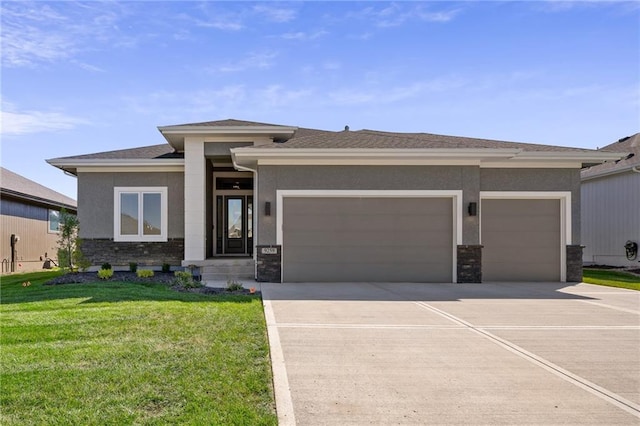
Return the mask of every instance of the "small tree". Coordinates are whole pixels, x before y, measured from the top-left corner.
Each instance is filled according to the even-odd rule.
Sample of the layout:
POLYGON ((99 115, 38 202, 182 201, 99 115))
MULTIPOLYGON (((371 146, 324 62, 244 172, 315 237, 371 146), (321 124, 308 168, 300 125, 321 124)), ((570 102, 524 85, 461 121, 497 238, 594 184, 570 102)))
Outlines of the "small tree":
POLYGON ((70 214, 63 208, 60 213, 59 227, 58 252, 58 259, 60 267, 64 267, 73 270, 74 265, 74 261, 77 256, 76 252, 78 248, 78 239, 79 221, 76 215, 70 214))

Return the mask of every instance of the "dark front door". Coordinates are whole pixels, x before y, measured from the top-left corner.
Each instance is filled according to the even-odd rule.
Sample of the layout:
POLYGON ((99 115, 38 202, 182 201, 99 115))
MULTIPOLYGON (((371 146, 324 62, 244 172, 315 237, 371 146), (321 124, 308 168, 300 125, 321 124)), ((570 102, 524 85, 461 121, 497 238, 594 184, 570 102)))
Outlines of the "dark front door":
POLYGON ((251 254, 252 248, 252 208, 252 197, 243 195, 226 195, 217 197, 218 214, 218 254, 251 254))

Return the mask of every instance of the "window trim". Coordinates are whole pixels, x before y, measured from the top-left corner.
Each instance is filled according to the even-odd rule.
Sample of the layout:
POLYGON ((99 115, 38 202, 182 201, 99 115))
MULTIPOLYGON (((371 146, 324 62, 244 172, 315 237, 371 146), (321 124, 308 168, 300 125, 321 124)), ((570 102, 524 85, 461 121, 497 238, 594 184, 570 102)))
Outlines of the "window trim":
POLYGON ((59 234, 60 232, 60 213, 62 213, 58 210, 52 209, 48 209, 47 216, 47 232, 50 234, 59 234), (51 221, 51 214, 52 212, 56 212, 58 216, 58 225, 56 230, 52 229, 51 226, 52 222, 51 221))
POLYGON ((168 191, 167 187, 159 187, 114 187, 114 241, 119 242, 166 242, 168 233, 168 191), (146 235, 142 234, 142 228, 143 222, 141 219, 144 215, 143 194, 150 193, 160 194, 161 200, 161 231, 160 235, 146 235), (130 193, 137 194, 138 198, 138 235, 121 235, 121 223, 120 219, 121 209, 121 205, 120 201, 122 193, 130 193))

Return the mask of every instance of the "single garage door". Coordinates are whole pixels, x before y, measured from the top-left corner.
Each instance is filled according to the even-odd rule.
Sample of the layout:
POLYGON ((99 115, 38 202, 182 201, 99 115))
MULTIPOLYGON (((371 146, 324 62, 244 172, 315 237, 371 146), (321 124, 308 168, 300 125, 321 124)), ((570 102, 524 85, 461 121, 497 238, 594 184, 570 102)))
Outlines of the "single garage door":
POLYGON ((370 282, 452 282, 453 231, 453 204, 451 198, 350 198, 330 197, 314 198, 284 197, 283 205, 283 281, 288 282, 339 282, 343 281, 370 282))
POLYGON ((482 269, 483 281, 560 281, 561 239, 560 200, 498 199, 483 199, 481 205, 482 269))

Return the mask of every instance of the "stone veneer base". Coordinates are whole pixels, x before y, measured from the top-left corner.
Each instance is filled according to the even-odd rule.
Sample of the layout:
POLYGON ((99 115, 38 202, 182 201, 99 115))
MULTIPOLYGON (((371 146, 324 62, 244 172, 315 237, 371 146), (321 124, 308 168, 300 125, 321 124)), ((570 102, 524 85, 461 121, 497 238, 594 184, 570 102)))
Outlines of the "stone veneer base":
POLYGON ((583 278, 583 246, 579 245, 566 245, 566 282, 582 282, 583 278))
POLYGON ((457 283, 482 283, 482 245, 457 245, 457 283))
POLYGON ((107 262, 114 266, 121 265, 128 266, 130 262, 134 262, 141 266, 161 265, 165 263, 172 265, 180 265, 184 257, 184 239, 180 238, 168 239, 168 242, 115 242, 111 239, 81 239, 81 249, 86 259, 90 261, 92 265, 100 265, 107 262))
POLYGON ((282 261, 281 254, 281 245, 259 245, 256 247, 257 255, 257 282, 268 282, 281 283, 281 265, 282 261))

